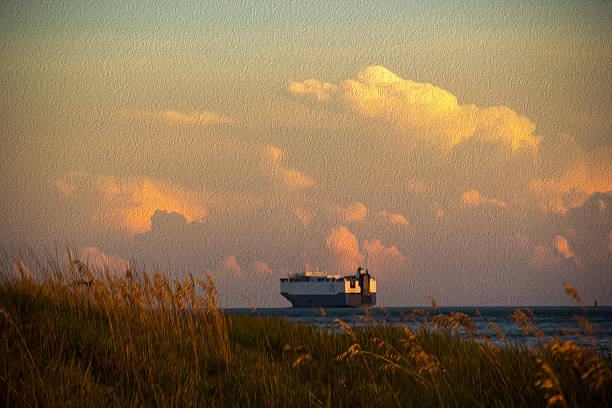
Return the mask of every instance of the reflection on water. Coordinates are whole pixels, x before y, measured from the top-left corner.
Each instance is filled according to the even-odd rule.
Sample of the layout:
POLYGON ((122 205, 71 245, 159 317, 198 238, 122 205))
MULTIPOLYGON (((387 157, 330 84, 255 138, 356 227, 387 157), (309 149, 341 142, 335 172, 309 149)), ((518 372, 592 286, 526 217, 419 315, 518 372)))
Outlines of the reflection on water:
MULTIPOLYGON (((367 310, 362 308, 353 309, 349 308, 310 309, 302 308, 225 309, 229 313, 268 317, 282 317, 294 322, 310 324, 323 329, 334 331, 341 329, 335 319, 339 319, 349 324, 357 325, 389 324, 394 325, 405 324, 414 329, 418 329, 418 323, 424 323, 424 317, 410 320, 409 315, 416 309, 401 307, 389 308, 373 307, 367 310)), ((427 311, 430 318, 440 312, 447 314, 458 312, 466 314, 471 317, 481 333, 502 345, 505 341, 497 339, 489 321, 500 328, 510 343, 515 344, 535 345, 539 340, 532 336, 525 336, 522 329, 511 320, 510 315, 517 307, 455 307, 443 308, 439 310, 427 307, 418 309, 427 311)), ((583 329, 575 318, 576 315, 584 316, 584 310, 578 307, 530 307, 536 318, 536 326, 549 337, 558 334, 562 339, 581 340, 570 332, 583 332, 583 329)), ((599 349, 606 352, 612 351, 612 307, 600 307, 596 309, 591 307, 587 309, 588 319, 596 328, 594 335, 595 342, 599 349)))

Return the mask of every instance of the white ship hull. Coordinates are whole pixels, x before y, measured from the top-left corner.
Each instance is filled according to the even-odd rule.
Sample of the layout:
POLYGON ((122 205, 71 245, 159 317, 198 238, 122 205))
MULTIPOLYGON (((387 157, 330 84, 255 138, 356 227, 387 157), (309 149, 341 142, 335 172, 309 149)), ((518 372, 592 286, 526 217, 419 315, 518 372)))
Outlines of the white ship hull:
POLYGON ((359 268, 356 275, 342 277, 319 272, 307 272, 303 274, 294 274, 286 278, 282 278, 280 283, 281 289, 281 295, 290 301, 293 307, 358 307, 376 305, 376 280, 371 277, 367 271, 359 268))

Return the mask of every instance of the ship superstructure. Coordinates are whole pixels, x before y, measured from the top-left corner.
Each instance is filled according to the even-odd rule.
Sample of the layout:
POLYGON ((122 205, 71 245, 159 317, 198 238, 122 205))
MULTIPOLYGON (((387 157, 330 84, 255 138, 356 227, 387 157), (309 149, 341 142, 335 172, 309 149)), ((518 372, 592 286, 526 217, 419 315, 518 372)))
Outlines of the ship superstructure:
POLYGON ((286 278, 280 278, 280 284, 281 294, 291 302, 293 307, 355 307, 376 305, 376 280, 370 276, 368 271, 360 267, 354 275, 345 276, 331 275, 326 272, 313 272, 307 270, 303 273, 292 273, 286 278))

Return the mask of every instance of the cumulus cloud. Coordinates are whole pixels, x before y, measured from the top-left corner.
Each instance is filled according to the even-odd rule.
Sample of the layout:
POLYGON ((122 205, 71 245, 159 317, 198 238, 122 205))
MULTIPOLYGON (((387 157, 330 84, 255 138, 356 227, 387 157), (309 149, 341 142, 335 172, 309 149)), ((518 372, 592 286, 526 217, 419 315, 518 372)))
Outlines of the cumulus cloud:
POLYGON ((312 220, 316 215, 317 214, 313 211, 307 209, 301 208, 295 208, 294 211, 295 216, 296 216, 305 227, 309 225, 312 220))
POLYGON ((433 207, 437 218, 440 218, 444 217, 445 213, 445 212, 439 202, 434 202, 433 207))
POLYGON ((242 268, 240 266, 237 261, 235 256, 227 256, 221 263, 219 267, 219 271, 226 273, 243 274, 242 268))
POLYGON ((339 226, 331 231, 326 241, 326 246, 332 257, 333 262, 337 272, 344 274, 351 274, 355 272, 358 267, 362 265, 365 256, 359 251, 359 244, 357 238, 344 226, 339 226))
POLYGON ((553 251, 554 248, 542 245, 537 245, 534 250, 528 265, 533 268, 544 268, 557 265, 561 262, 559 258, 553 251))
POLYGON ((125 117, 140 120, 148 120, 163 123, 197 125, 218 124, 224 124, 232 122, 232 119, 228 118, 216 113, 204 111, 186 114, 171 110, 151 111, 141 110, 126 110, 121 111, 121 115, 125 117))
POLYGON ((566 259, 571 258, 575 258, 575 255, 570 248, 569 244, 566 238, 560 235, 556 235, 555 238, 554 242, 554 246, 558 252, 562 253, 565 257, 566 259))
POLYGON ((298 95, 309 96, 313 96, 318 101, 323 101, 327 100, 337 91, 338 87, 330 83, 322 82, 312 79, 301 82, 289 82, 287 88, 290 93, 298 95))
POLYGON ((93 207, 91 217, 93 222, 112 229, 128 231, 131 235, 151 230, 151 218, 157 210, 180 213, 190 222, 203 220, 207 213, 204 206, 205 198, 203 193, 188 190, 168 181, 162 181, 149 178, 123 178, 106 175, 94 175, 87 173, 70 173, 64 179, 58 180, 55 184, 62 193, 66 192, 61 186, 66 185, 70 186, 69 192, 79 200, 88 200, 93 207))
POLYGON ((363 243, 363 247, 366 257, 366 264, 371 273, 384 275, 406 269, 408 258, 404 255, 394 246, 387 247, 382 244, 380 240, 375 240, 370 242, 366 239, 363 243))
POLYGON ((536 178, 530 183, 529 188, 535 196, 536 200, 543 211, 551 211, 566 215, 569 209, 581 206, 592 193, 599 192, 605 192, 612 191, 612 148, 602 148, 586 153, 574 146, 572 160, 557 158, 558 162, 566 165, 547 178, 536 178))
POLYGON ((410 224, 408 219, 403 215, 399 213, 390 213, 385 210, 379 212, 379 215, 389 220, 390 223, 396 225, 402 225, 406 226, 410 224))
POLYGON ((328 208, 332 213, 339 214, 345 222, 356 222, 363 221, 368 213, 368 209, 363 203, 359 202, 354 202, 347 207, 335 206, 328 206, 328 208))
POLYGON ((314 186, 314 180, 297 170, 285 167, 283 158, 284 152, 280 149, 274 146, 266 146, 263 150, 264 161, 271 178, 281 185, 289 188, 298 189, 314 186))
POLYGON ((481 195, 477 190, 471 189, 471 190, 464 192, 461 197, 461 203, 466 206, 476 206, 482 204, 490 204, 495 205, 501 207, 506 207, 506 203, 498 200, 494 198, 490 199, 481 195))
POLYGON ((449 149, 469 138, 492 142, 501 141, 516 150, 522 147, 536 147, 540 139, 533 134, 536 126, 527 118, 519 115, 510 108, 502 106, 483 108, 472 105, 461 105, 452 93, 428 83, 421 83, 404 79, 382 66, 369 66, 358 73, 356 78, 345 80, 338 86, 313 80, 291 83, 287 89, 295 96, 315 95, 318 102, 330 103, 334 101, 364 117, 386 120, 407 139, 414 138, 444 149, 449 149))
POLYGON ((118 256, 107 254, 96 247, 85 247, 80 250, 79 258, 82 262, 86 263, 93 271, 100 272, 120 273, 125 272, 128 266, 128 262, 118 256))

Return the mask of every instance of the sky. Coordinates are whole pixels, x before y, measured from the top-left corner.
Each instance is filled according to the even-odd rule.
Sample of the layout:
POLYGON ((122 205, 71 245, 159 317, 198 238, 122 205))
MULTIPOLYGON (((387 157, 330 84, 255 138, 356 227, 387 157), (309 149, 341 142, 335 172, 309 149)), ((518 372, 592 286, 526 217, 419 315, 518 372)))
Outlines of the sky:
POLYGON ((122 274, 126 264, 138 270, 158 271, 175 278, 213 276, 224 307, 263 307, 290 306, 280 294, 279 278, 309 268, 349 274, 364 265, 378 281, 378 303, 389 307, 426 305, 430 295, 441 305, 568 305, 571 301, 562 288, 565 281, 575 287, 587 303, 612 304, 612 3, 604 1, 515 1, 413 2, 231 1, 138 2, 124 1, 5 1, 0 6, 0 247, 16 259, 25 251, 43 254, 66 248, 98 268, 122 274))

